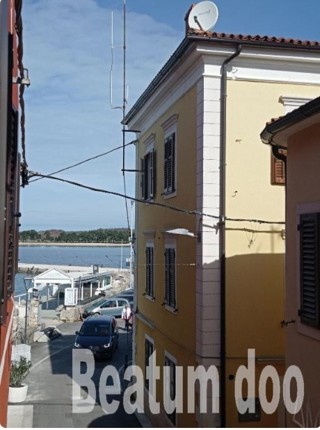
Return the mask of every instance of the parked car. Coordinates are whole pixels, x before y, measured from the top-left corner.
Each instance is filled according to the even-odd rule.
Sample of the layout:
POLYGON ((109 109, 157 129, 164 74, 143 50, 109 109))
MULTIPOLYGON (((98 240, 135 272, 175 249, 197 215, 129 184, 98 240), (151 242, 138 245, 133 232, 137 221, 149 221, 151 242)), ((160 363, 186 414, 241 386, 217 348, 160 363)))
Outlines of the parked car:
POLYGON ((96 314, 103 315, 108 315, 116 317, 121 317, 122 311, 125 305, 126 304, 130 306, 129 300, 125 298, 115 297, 111 297, 113 298, 106 299, 101 303, 95 307, 92 307, 88 312, 86 308, 83 314, 83 318, 87 318, 90 315, 96 314))
POLYGON ((91 310, 97 307, 101 304, 104 303, 107 299, 104 297, 99 298, 101 299, 97 299, 92 302, 91 302, 85 306, 82 316, 84 318, 88 317, 91 313, 91 310))
POLYGON ((113 297, 116 298, 124 298, 128 300, 131 308, 133 308, 134 300, 134 296, 133 292, 127 293, 123 292, 118 294, 117 295, 113 297))
POLYGON ((87 318, 83 323, 79 331, 74 332, 77 336, 73 347, 79 349, 83 348, 91 350, 96 358, 112 357, 113 353, 118 346, 118 337, 119 337, 116 319, 112 316, 98 315, 94 315, 87 318))

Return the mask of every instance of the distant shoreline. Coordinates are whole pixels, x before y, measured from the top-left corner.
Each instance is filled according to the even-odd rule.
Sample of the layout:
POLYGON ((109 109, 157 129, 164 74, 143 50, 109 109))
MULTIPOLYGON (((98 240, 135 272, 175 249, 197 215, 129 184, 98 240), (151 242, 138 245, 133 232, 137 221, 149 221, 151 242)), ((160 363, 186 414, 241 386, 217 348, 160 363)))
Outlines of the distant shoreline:
POLYGON ((19 247, 36 246, 47 246, 74 247, 125 247, 129 247, 131 243, 125 243, 121 244, 117 243, 82 243, 84 242, 78 243, 67 243, 59 242, 55 243, 49 242, 19 242, 19 247))

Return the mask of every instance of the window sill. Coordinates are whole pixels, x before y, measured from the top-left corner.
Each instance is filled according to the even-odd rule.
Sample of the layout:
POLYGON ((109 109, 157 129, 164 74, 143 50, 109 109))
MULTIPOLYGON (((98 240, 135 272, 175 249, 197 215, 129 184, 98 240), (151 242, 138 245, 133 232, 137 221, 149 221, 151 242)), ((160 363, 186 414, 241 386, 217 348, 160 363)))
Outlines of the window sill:
POLYGON ((320 329, 315 328, 300 322, 299 320, 297 323, 297 332, 301 334, 312 338, 318 340, 316 341, 320 341, 320 329))
POLYGON ((176 190, 171 192, 166 192, 162 193, 162 196, 165 200, 166 199, 172 198, 177 196, 177 192, 176 190))
POLYGON ((164 304, 164 308, 168 311, 175 315, 179 314, 178 313, 178 309, 170 306, 166 304, 164 304))
POLYGON ((142 199, 145 204, 149 204, 148 203, 152 204, 154 201, 154 196, 153 198, 143 199, 142 199))
POLYGON ((148 300, 152 302, 155 302, 155 297, 151 296, 147 294, 145 294, 144 297, 148 300))

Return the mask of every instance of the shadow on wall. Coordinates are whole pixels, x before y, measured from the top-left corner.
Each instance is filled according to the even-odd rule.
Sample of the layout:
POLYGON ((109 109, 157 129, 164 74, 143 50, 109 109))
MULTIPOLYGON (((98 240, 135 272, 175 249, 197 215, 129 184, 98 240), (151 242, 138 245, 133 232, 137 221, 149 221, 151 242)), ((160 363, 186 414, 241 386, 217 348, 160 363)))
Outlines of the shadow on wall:
POLYGON ((246 355, 248 348, 256 348, 256 355, 284 355, 284 331, 280 323, 284 318, 285 289, 284 280, 284 254, 249 254, 227 258, 226 263, 226 311, 228 316, 227 321, 227 353, 246 355))

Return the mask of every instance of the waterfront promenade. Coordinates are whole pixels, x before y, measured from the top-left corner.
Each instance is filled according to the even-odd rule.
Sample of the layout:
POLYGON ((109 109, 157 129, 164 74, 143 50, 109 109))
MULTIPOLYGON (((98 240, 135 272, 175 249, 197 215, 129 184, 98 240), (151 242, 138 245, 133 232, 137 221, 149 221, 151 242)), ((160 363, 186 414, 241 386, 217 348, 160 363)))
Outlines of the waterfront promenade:
POLYGON ((73 242, 68 243, 64 242, 19 242, 19 247, 28 246, 50 246, 71 247, 129 247, 131 243, 101 243, 81 242, 77 242, 71 243, 73 242))
MULTIPOLYGON (((78 266, 68 265, 46 264, 38 264, 22 263, 18 263, 18 273, 40 273, 45 271, 53 267, 66 273, 73 272, 79 272, 90 273, 92 270, 92 266, 78 266)), ((118 272, 129 272, 129 268, 125 268, 119 269, 120 268, 99 267, 99 272, 107 272, 111 273, 118 272)))

